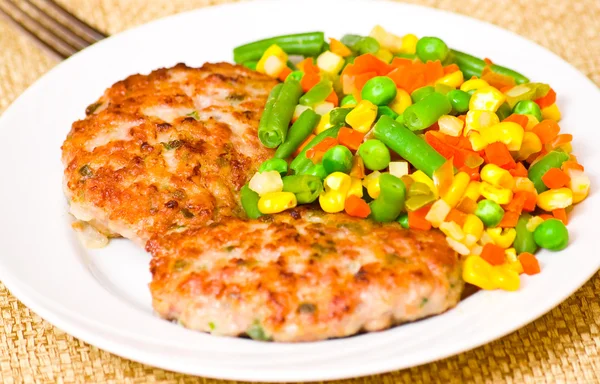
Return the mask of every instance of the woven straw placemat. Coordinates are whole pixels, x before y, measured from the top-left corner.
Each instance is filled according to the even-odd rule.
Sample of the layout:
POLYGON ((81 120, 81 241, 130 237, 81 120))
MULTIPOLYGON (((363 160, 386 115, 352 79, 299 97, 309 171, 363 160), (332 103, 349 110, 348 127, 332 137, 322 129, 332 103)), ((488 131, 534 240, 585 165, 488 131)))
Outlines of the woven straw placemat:
MULTIPOLYGON (((561 305, 533 323, 497 341, 463 354, 423 366, 387 374, 337 382, 346 384, 399 383, 454 383, 470 382, 483 383, 500 382, 523 383, 600 383, 600 275, 596 274, 587 284, 561 305)), ((0 284, 0 383, 77 383, 81 382, 104 383, 232 383, 177 374, 123 359, 78 340, 47 323, 23 305, 0 284)), ((411 2, 458 12, 493 23, 522 35, 553 51, 574 65, 596 83, 600 85, 600 0, 413 0, 411 2)), ((183 0, 61 0, 63 4, 75 14, 106 32, 112 34, 166 15, 228 1, 183 0)), ((29 40, 7 24, 0 20, 0 113, 32 83, 57 63, 29 40)))

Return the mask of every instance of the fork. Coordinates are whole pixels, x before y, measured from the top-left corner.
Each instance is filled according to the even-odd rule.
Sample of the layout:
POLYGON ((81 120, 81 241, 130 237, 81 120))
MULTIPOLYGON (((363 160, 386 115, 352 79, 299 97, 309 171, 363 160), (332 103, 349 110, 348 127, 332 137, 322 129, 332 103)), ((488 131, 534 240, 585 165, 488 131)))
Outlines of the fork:
POLYGON ((65 59, 92 44, 108 36, 76 17, 53 0, 0 0, 0 17, 4 17, 8 21, 35 40, 41 47, 59 59, 65 59))

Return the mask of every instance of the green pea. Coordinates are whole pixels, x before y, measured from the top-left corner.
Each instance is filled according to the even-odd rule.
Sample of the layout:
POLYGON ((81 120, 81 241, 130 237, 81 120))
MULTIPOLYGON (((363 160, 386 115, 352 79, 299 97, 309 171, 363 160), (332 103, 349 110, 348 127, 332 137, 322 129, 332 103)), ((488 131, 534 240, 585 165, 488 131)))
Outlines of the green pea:
POLYGON ((502 219, 504 215, 504 211, 502 207, 494 201, 485 199, 481 201, 477 204, 477 208, 475 212, 475 215, 480 218, 486 227, 494 227, 499 224, 502 219))
POLYGON ((363 37, 356 45, 356 48, 359 54, 364 54, 371 53, 373 54, 379 51, 380 47, 380 45, 377 40, 369 36, 365 36, 367 37, 363 37))
POLYGON ((336 145, 328 150, 323 156, 322 164, 328 174, 335 172, 347 173, 351 170, 352 164, 352 154, 350 150, 346 147, 342 145, 336 145))
POLYGON ((306 175, 315 176, 323 180, 327 177, 329 173, 324 168, 323 164, 315 164, 311 166, 299 173, 301 175, 306 175))
POLYGON ((529 100, 522 100, 517 103, 513 109, 512 113, 524 115, 529 114, 534 116, 539 120, 537 121, 542 121, 542 115, 541 110, 537 103, 533 101, 529 100))
POLYGON ((431 61, 437 61, 435 60, 444 61, 449 53, 449 49, 444 41, 436 37, 423 37, 418 40, 416 47, 416 53, 420 60, 424 62, 431 61))
POLYGON ((361 94, 362 99, 367 100, 376 105, 381 106, 389 104, 395 97, 397 93, 397 89, 393 80, 385 76, 377 76, 367 81, 362 89, 361 94))
POLYGON ((259 172, 265 172, 274 170, 279 172, 280 174, 285 175, 288 169, 288 163, 284 159, 276 158, 271 159, 267 160, 261 164, 259 168, 259 172))
POLYGON ((377 118, 378 118, 383 115, 385 115, 391 117, 392 119, 396 119, 399 115, 399 114, 392 110, 390 107, 386 106, 379 106, 378 109, 378 113, 377 118))
POLYGON ((397 221, 398 221, 403 228, 408 229, 409 229, 409 227, 408 214, 406 213, 400 215, 397 221))
POLYGON ((452 107, 452 110, 458 114, 462 114, 468 111, 469 107, 469 103, 472 96, 468 93, 458 89, 448 92, 447 97, 452 107))
POLYGON ((414 103, 415 103, 423 99, 427 96, 435 92, 435 88, 432 86, 425 86, 414 90, 411 94, 411 98, 413 102, 414 103))
POLYGON ((548 219, 537 227, 534 232, 534 239, 536 244, 542 248, 554 251, 559 251, 567 247, 569 239, 569 234, 567 229, 563 222, 557 219, 548 219))
POLYGON ((385 168, 389 165, 391 159, 389 150, 384 143, 379 140, 375 139, 370 139, 361 144, 359 148, 357 153, 363 160, 365 167, 371 170, 381 170, 385 168))
POLYGON ((357 103, 357 102, 354 96, 350 94, 348 95, 346 95, 341 101, 340 106, 352 105, 356 105, 357 103))

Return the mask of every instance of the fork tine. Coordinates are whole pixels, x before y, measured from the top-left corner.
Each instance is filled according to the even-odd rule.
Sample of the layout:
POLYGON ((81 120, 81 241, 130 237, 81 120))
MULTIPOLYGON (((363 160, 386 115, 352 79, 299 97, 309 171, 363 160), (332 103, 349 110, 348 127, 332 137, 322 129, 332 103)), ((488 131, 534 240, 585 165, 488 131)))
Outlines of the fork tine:
POLYGON ((53 0, 41 0, 41 3, 45 5, 62 15, 72 26, 77 26, 80 31, 86 35, 94 39, 94 42, 104 39, 108 36, 83 21, 65 9, 53 0))
POLYGON ((27 18, 26 14, 12 3, 7 1, 0 1, 0 16, 2 16, 8 21, 19 29, 27 34, 31 37, 45 49, 57 57, 63 59, 68 57, 77 51, 77 49, 66 43, 61 39, 47 30, 33 19, 27 18))
POLYGON ((22 4, 25 6, 20 8, 28 11, 28 15, 35 19, 47 29, 51 31, 73 46, 80 50, 97 41, 94 39, 86 36, 86 38, 82 37, 75 31, 72 28, 68 23, 61 23, 61 21, 53 17, 39 7, 33 1, 29 1, 22 4))

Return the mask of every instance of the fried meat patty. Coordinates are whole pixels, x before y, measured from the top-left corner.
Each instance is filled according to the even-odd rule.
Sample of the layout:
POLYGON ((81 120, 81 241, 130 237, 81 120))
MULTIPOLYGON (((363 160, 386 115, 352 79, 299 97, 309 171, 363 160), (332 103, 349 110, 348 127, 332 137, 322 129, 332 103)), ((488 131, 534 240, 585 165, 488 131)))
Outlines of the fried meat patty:
POLYGON ((75 122, 63 146, 62 160, 65 167, 65 192, 71 206, 70 211, 79 220, 89 222, 104 233, 124 236, 143 246, 152 235, 209 223, 222 217, 244 215, 238 202, 238 192, 260 163, 272 156, 272 151, 263 147, 257 137, 258 122, 270 90, 276 83, 271 78, 240 66, 220 62, 193 69, 181 64, 172 68, 156 70, 148 75, 133 75, 109 88, 99 100, 88 107, 86 119, 75 122))
POLYGON ((353 335, 358 332, 382 330, 396 324, 444 312, 458 303, 463 286, 459 256, 447 246, 444 235, 436 231, 414 231, 402 229, 398 223, 380 224, 342 214, 327 214, 312 208, 298 208, 253 222, 231 218, 202 227, 151 239, 145 248, 154 256, 151 262, 152 282, 150 286, 155 310, 164 318, 177 321, 186 327, 215 334, 235 336, 245 334, 254 338, 281 341, 309 341, 353 335))

